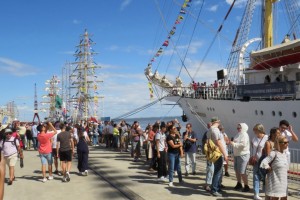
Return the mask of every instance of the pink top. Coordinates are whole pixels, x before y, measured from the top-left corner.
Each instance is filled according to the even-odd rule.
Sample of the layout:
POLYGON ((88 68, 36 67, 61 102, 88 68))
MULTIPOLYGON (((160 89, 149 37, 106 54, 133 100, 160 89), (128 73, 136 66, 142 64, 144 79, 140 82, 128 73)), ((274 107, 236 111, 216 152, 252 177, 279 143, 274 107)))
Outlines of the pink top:
POLYGON ((50 139, 54 136, 54 132, 48 132, 46 133, 42 133, 38 134, 37 138, 40 144, 39 149, 39 153, 44 154, 48 154, 52 152, 52 148, 51 141, 50 139))

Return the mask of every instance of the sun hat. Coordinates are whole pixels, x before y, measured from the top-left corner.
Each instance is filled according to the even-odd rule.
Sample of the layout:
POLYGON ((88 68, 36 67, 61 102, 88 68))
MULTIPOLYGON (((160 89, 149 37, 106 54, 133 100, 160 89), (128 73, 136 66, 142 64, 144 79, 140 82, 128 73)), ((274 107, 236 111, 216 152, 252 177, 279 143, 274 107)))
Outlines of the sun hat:
POLYGON ((5 133, 12 133, 12 130, 10 128, 6 128, 8 129, 5 129, 5 133))
POLYGON ((211 119, 211 123, 215 123, 220 122, 219 118, 215 116, 216 117, 212 117, 211 119))

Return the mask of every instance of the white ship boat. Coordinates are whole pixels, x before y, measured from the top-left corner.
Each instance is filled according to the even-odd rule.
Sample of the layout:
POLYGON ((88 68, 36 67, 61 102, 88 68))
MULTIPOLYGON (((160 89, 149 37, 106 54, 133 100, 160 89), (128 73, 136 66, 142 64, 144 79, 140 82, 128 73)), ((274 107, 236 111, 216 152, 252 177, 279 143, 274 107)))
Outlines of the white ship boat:
MULTIPOLYGON (((199 86, 195 89, 188 83, 185 85, 179 76, 173 82, 159 75, 158 71, 152 72, 152 61, 145 70, 145 74, 149 81, 167 93, 166 100, 176 102, 182 109, 188 121, 192 123, 194 131, 201 136, 206 129, 206 125, 213 116, 218 116, 230 137, 237 133, 236 127, 239 122, 246 122, 249 126, 249 132, 251 136, 253 126, 258 123, 262 123, 265 127, 268 134, 270 128, 279 126, 279 121, 285 119, 290 123, 298 136, 300 136, 300 90, 299 86, 300 82, 300 46, 299 31, 299 1, 293 0, 289 0, 281 1, 287 9, 287 13, 291 22, 290 30, 286 30, 286 34, 290 34, 290 38, 286 36, 281 44, 273 45, 273 24, 273 9, 279 1, 273 0, 262 0, 262 5, 263 31, 262 38, 249 38, 249 30, 252 24, 252 18, 254 10, 261 1, 248 0, 246 4, 244 14, 241 20, 240 26, 234 39, 231 52, 228 60, 226 68, 222 69, 216 73, 216 80, 222 83, 217 87, 199 86), (250 62, 245 67, 244 56, 248 45, 261 40, 261 48, 250 53, 250 62)), ((291 143, 291 147, 295 148, 299 148, 300 144, 291 143)), ((230 8, 225 18, 226 19, 232 9, 230 8)), ((192 2, 186 0, 184 3, 192 2)), ((219 30, 222 30, 222 24, 219 30)))

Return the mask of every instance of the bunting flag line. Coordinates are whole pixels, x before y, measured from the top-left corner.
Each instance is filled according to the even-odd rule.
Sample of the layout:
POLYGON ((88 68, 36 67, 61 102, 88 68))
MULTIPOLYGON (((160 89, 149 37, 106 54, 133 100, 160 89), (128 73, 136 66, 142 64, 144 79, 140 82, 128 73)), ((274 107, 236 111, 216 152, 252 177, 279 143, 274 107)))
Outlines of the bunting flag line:
POLYGON ((153 100, 154 96, 153 92, 152 83, 150 82, 148 82, 148 86, 150 94, 150 99, 153 100))
POLYGON ((191 4, 192 0, 184 0, 184 2, 181 7, 177 17, 172 28, 168 34, 167 38, 163 43, 162 45, 150 60, 150 61, 147 66, 152 65, 153 62, 155 62, 155 58, 160 56, 164 51, 164 48, 167 48, 169 45, 169 40, 171 40, 172 36, 175 34, 176 30, 176 26, 181 23, 181 21, 184 19, 183 14, 184 16, 187 12, 187 8, 191 7, 190 2, 191 4))

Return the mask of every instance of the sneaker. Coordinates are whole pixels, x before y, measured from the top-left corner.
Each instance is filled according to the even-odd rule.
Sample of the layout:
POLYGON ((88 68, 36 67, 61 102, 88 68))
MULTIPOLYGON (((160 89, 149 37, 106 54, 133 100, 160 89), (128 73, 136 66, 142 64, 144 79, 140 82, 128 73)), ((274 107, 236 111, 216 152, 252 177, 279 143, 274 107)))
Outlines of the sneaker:
POLYGON ((186 171, 185 176, 189 176, 189 173, 187 172, 186 171))
POLYGON ((242 191, 243 192, 249 192, 250 190, 249 186, 247 185, 245 185, 242 191))
POLYGON ((43 179, 42 179, 43 184, 44 183, 48 180, 45 176, 43 179))
POLYGON ((58 174, 58 170, 56 170, 52 173, 57 174, 58 174))
POLYGON ((192 171, 192 175, 196 175, 196 174, 195 170, 193 173, 192 171))
POLYGON ((66 177, 63 177, 62 180, 62 182, 67 182, 67 181, 66 177))
POLYGON ((174 187, 173 182, 169 182, 169 187, 174 187))
POLYGON ((227 177, 231 177, 230 176, 228 172, 225 172, 225 176, 227 177))
POLYGON ((262 198, 257 195, 255 195, 254 198, 254 200, 262 200, 262 198))
POLYGON ((176 170, 174 173, 174 176, 177 176, 178 174, 176 170))
POLYGON ((84 170, 86 171, 84 172, 85 176, 88 176, 88 170, 84 170))
POLYGON ((66 172, 66 179, 69 183, 70 179, 70 175, 69 172, 66 172))
POLYGON ((62 173, 61 172, 57 172, 58 177, 59 176, 62 176, 62 173))
POLYGON ((234 190, 239 190, 243 189, 242 184, 239 182, 237 182, 237 184, 234 188, 234 190))
POLYGON ((157 179, 159 180, 157 181, 162 182, 166 182, 168 180, 163 176, 157 179))
POLYGON ((208 192, 212 191, 211 190, 210 186, 206 185, 208 186, 204 186, 204 190, 206 190, 208 192))
POLYGON ((223 189, 227 188, 222 184, 220 184, 220 188, 223 189))
POLYGON ((8 185, 12 185, 13 183, 13 181, 9 181, 8 184, 8 185))
POLYGON ((53 180, 54 177, 53 176, 49 176, 48 179, 49 180, 53 180))
POLYGON ((213 196, 218 197, 222 197, 222 195, 220 194, 221 193, 216 192, 212 193, 213 196))

